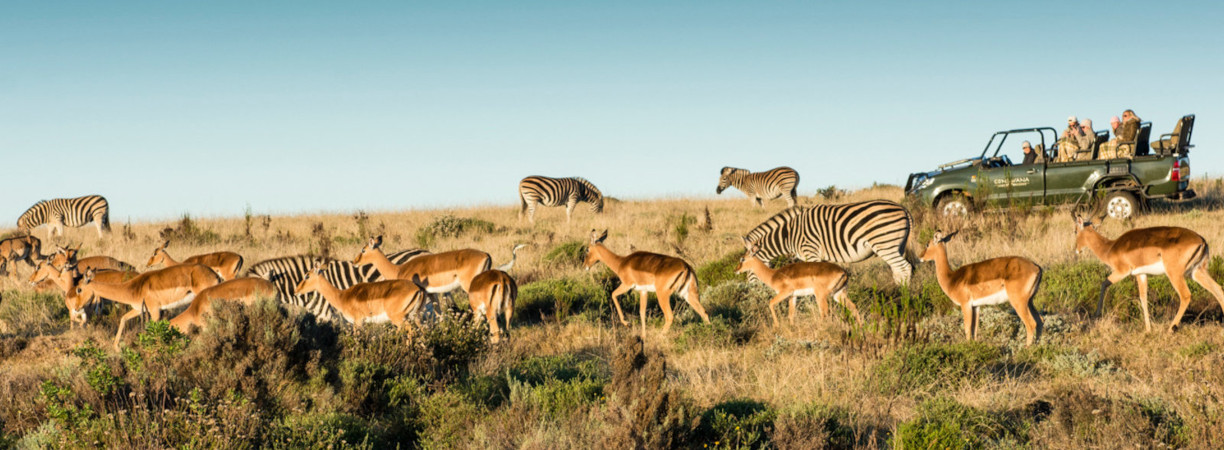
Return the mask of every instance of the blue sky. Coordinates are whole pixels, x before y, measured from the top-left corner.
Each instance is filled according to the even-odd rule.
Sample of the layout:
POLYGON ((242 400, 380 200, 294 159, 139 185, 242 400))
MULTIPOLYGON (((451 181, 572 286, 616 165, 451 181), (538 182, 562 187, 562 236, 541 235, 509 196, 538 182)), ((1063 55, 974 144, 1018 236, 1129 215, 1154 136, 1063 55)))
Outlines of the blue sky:
POLYGON ((1110 117, 1130 107, 1164 134, 1182 114, 1196 113, 1194 174, 1224 174, 1220 132, 1224 117, 1224 36, 1220 3, 968 2, 625 2, 0 2, 0 148, 5 164, 0 223, 10 228, 22 211, 39 199, 99 193, 109 197, 113 221, 171 218, 178 215, 239 215, 248 204, 257 213, 378 210, 517 203, 515 184, 525 175, 584 176, 615 197, 713 196, 719 168, 728 165, 760 170, 788 164, 801 172, 801 194, 829 185, 860 187, 876 182, 903 183, 907 174, 979 152, 993 130, 1063 124, 1068 114, 1091 118, 1103 130, 1110 117))

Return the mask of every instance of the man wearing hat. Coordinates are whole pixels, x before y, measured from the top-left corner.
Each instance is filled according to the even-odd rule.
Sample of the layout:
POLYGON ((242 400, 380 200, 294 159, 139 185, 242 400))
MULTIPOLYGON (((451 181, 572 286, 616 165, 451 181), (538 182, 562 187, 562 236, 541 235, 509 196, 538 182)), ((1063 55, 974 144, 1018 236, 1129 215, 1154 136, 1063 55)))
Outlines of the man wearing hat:
POLYGON ((1058 156, 1058 161, 1069 161, 1074 154, 1083 148, 1079 144, 1083 136, 1083 132, 1076 116, 1072 115, 1067 118, 1067 127, 1062 133, 1058 142, 1059 155, 1058 156))

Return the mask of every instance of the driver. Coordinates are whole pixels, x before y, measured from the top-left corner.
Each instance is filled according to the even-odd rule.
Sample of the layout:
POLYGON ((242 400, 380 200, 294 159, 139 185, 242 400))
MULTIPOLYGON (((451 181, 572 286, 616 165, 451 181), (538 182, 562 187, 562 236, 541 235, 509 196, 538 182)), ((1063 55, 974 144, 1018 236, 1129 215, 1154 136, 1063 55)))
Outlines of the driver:
POLYGON ((1022 144, 1022 148, 1024 155, 1022 165, 1027 165, 1042 162, 1038 152, 1033 149, 1029 141, 1024 141, 1022 144))

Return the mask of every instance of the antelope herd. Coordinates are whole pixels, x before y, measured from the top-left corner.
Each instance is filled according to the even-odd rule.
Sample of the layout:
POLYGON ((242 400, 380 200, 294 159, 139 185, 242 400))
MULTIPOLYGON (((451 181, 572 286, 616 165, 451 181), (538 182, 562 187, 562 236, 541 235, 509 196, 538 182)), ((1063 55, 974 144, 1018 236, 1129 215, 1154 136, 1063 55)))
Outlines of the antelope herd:
MULTIPOLYGON (((435 295, 466 291, 473 314, 487 322, 492 343, 500 342, 509 331, 519 288, 511 272, 522 244, 513 246, 511 261, 495 268, 490 253, 472 248, 433 253, 419 248, 385 254, 382 235, 369 239, 351 262, 303 255, 277 258, 257 263, 242 273, 243 256, 227 251, 196 255, 178 261, 169 254, 169 240, 154 248, 142 274, 130 264, 105 255, 79 257, 80 247, 61 247, 44 256, 40 240, 31 234, 32 228, 47 224, 50 236, 62 235, 64 226, 80 227, 94 222, 100 235, 109 229, 109 205, 104 197, 93 195, 78 198, 41 201, 22 214, 17 224, 26 234, 0 240, 0 273, 16 276, 16 263, 23 262, 34 270, 27 281, 37 290, 62 290, 72 327, 88 322, 87 307, 106 300, 132 308, 120 320, 114 344, 118 349, 127 321, 146 313, 155 321, 166 311, 188 305, 169 322, 184 332, 202 326, 214 303, 221 301, 252 303, 263 297, 302 307, 322 319, 340 318, 356 327, 368 322, 389 322, 401 328, 447 309, 435 295)), ((746 251, 735 272, 748 273, 777 293, 766 305, 775 328, 780 325, 774 307, 789 299, 789 322, 794 325, 797 297, 814 296, 822 320, 830 314, 829 297, 843 305, 860 325, 864 320, 847 293, 850 275, 841 265, 879 256, 891 267, 897 284, 908 284, 914 266, 905 253, 912 222, 908 210, 893 201, 879 200, 837 205, 796 206, 798 173, 786 166, 760 173, 725 166, 721 172, 717 192, 733 186, 746 193, 756 206, 763 206, 762 200, 785 198, 789 206, 742 235, 746 251), (768 262, 783 257, 800 261, 772 269, 768 262)), ((1087 248, 1113 271, 1102 283, 1095 316, 1100 316, 1107 288, 1127 277, 1136 276, 1146 331, 1152 331, 1147 304, 1147 276, 1166 275, 1177 292, 1181 303, 1169 329, 1178 327, 1190 301, 1187 277, 1203 285, 1224 308, 1224 292, 1206 270, 1210 255, 1206 239, 1189 229, 1174 227, 1135 228, 1112 240, 1100 235, 1089 221, 1075 215, 1077 254, 1087 248)), ((955 234, 936 233, 919 259, 933 262, 940 289, 962 310, 966 339, 976 339, 981 306, 1010 303, 1026 329, 1028 346, 1040 338, 1042 319, 1033 301, 1041 285, 1042 268, 1031 260, 1010 255, 951 268, 945 243, 955 234)), ((673 324, 672 293, 683 299, 704 322, 711 321, 701 303, 696 270, 682 258, 642 251, 619 256, 603 245, 609 231, 591 230, 583 264, 587 270, 603 262, 621 282, 610 295, 620 323, 629 327, 618 298, 637 290, 642 334, 646 334, 647 298, 654 292, 663 313, 663 333, 673 324)), ((519 182, 520 221, 524 213, 533 224, 536 205, 565 206, 567 224, 577 203, 590 202, 592 213, 603 213, 605 196, 589 181, 582 178, 554 178, 531 176, 519 182)))

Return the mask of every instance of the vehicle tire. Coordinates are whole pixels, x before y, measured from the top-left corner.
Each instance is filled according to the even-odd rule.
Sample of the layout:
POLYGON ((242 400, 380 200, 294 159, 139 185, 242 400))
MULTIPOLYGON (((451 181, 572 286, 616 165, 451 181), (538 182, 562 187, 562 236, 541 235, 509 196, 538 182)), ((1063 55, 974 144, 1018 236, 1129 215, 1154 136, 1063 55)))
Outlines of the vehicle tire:
POLYGON ((1132 192, 1126 191, 1114 191, 1106 195, 1101 205, 1104 214, 1109 217, 1116 220, 1130 220, 1139 216, 1142 208, 1142 204, 1139 200, 1132 192))
POLYGON ((957 194, 950 194, 941 199, 936 208, 937 217, 948 219, 949 218, 963 218, 968 217, 973 210, 973 205, 969 198, 963 195, 957 194))

